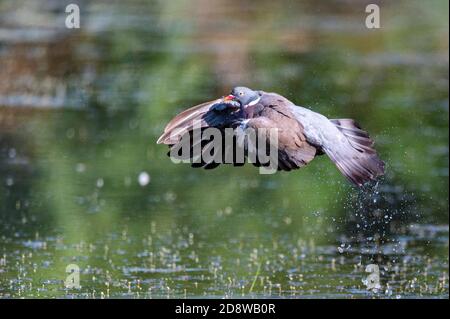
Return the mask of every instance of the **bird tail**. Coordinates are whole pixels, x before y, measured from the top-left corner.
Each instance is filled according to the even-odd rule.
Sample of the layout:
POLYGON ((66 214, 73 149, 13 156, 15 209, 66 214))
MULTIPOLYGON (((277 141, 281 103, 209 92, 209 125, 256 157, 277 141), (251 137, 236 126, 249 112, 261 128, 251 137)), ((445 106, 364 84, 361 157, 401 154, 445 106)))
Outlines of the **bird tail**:
POLYGON ((378 156, 376 151, 373 147, 374 142, 367 133, 352 119, 331 119, 331 121, 348 140, 347 147, 337 150, 325 149, 326 153, 333 161, 346 178, 356 185, 361 186, 365 183, 376 178, 376 177, 384 174, 384 162, 378 156))

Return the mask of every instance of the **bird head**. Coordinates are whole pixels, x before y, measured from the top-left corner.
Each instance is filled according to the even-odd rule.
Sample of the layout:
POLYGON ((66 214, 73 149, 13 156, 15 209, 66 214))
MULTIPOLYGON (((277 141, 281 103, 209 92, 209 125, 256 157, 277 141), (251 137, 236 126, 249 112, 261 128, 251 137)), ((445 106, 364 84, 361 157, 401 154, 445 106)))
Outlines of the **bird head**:
POLYGON ((238 101, 243 107, 256 104, 259 101, 260 97, 260 93, 256 91, 250 89, 246 87, 236 87, 234 88, 233 88, 230 94, 223 99, 226 101, 231 101, 229 100, 238 101))

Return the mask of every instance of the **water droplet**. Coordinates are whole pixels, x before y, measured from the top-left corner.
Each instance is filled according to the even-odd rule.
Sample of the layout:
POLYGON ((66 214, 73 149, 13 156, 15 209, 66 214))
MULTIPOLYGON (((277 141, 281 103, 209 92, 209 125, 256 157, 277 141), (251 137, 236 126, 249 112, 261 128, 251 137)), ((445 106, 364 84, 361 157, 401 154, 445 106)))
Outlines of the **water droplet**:
POLYGON ((68 139, 72 139, 75 135, 75 130, 74 128, 70 128, 66 131, 66 135, 68 139))
POLYGON ((144 171, 140 173, 138 177, 138 181, 139 185, 144 187, 145 186, 149 184, 150 180, 150 175, 146 172, 144 171))
POLYGON ((6 180, 6 185, 9 186, 13 186, 14 184, 14 179, 11 177, 7 177, 6 180))
POLYGON ((98 180, 97 178, 96 185, 98 188, 102 188, 104 185, 104 180, 101 178, 99 178, 98 180))
POLYGON ((15 158, 16 156, 16 150, 14 148, 10 148, 12 149, 9 149, 8 154, 9 158, 15 158))
POLYGON ((83 173, 85 171, 86 167, 86 165, 82 163, 78 163, 77 165, 76 163, 76 172, 81 173, 83 173))

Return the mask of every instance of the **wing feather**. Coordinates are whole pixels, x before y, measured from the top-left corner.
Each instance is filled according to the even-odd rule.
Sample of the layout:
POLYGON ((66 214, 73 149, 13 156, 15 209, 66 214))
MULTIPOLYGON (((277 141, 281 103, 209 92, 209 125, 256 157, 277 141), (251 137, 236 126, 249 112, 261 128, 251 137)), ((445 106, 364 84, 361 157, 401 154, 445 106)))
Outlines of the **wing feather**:
POLYGON ((177 143, 184 134, 193 128, 194 123, 197 122, 202 127, 207 125, 206 121, 202 120, 203 116, 208 112, 213 105, 221 101, 222 100, 218 99, 217 100, 206 102, 192 107, 180 113, 173 118, 166 126, 163 133, 157 141, 157 144, 173 144, 177 143))

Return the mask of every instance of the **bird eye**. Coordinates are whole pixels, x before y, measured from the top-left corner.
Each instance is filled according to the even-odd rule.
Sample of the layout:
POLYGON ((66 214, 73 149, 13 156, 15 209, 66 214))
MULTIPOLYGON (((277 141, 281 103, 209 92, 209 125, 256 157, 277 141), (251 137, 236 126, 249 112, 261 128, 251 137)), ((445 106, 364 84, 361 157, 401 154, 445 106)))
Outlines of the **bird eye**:
POLYGON ((239 91, 239 95, 242 96, 245 94, 241 91, 240 93, 239 91))

